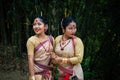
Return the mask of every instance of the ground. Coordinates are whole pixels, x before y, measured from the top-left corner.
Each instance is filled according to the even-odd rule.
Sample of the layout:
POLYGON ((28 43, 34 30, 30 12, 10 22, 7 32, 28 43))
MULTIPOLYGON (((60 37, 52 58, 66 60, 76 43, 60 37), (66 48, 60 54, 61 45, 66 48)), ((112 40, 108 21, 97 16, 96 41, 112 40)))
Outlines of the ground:
POLYGON ((16 71, 0 71, 0 80, 28 80, 28 74, 26 73, 24 73, 21 71, 14 70, 16 71))

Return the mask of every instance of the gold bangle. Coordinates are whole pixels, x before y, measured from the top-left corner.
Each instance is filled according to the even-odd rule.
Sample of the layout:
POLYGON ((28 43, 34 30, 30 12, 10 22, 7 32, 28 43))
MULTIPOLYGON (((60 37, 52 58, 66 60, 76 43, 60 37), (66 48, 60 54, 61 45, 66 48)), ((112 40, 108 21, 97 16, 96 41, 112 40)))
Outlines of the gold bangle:
POLYGON ((64 63, 67 63, 67 60, 69 59, 65 58, 64 61, 64 63))
POLYGON ((67 63, 68 59, 67 58, 63 58, 62 61, 62 63, 67 63))
POLYGON ((64 57, 62 60, 62 63, 64 63, 64 57))

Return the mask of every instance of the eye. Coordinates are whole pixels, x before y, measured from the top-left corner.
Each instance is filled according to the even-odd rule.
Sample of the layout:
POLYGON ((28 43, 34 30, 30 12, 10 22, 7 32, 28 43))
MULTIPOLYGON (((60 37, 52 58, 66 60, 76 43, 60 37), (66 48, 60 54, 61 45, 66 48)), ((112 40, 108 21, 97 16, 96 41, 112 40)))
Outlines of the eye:
POLYGON ((71 27, 68 29, 72 30, 74 28, 71 27))
POLYGON ((38 23, 38 26, 42 25, 40 24, 42 23, 38 23))
POLYGON ((75 29, 76 29, 76 27, 72 28, 75 29))
POLYGON ((33 26, 37 25, 40 26, 42 24, 40 23, 33 23, 33 26))
POLYGON ((67 29, 72 30, 76 30, 76 27, 70 27, 67 29))

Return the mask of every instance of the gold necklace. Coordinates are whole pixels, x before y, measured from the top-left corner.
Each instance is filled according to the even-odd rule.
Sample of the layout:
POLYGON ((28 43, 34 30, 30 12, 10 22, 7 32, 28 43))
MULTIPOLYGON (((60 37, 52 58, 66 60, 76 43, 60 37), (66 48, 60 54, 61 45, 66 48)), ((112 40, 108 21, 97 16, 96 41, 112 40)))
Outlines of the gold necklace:
POLYGON ((62 36, 62 39, 60 40, 60 47, 61 47, 61 50, 64 50, 64 49, 70 43, 70 40, 66 43, 66 41, 65 40, 63 40, 63 36, 62 36), (64 46, 62 46, 63 44, 64 46), (66 44, 65 44, 66 43, 66 44), (64 44, 65 44, 65 45, 64 44))

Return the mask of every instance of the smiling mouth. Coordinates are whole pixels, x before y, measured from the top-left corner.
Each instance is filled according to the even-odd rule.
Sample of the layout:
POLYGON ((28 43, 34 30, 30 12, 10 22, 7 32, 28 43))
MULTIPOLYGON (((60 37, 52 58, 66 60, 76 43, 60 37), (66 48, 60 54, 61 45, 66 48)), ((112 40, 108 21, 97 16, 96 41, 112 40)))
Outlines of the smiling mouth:
POLYGON ((42 29, 35 29, 35 32, 38 32, 42 29))

